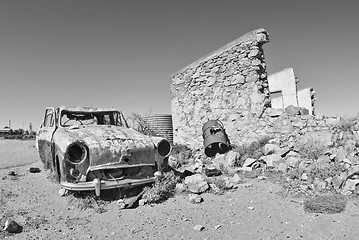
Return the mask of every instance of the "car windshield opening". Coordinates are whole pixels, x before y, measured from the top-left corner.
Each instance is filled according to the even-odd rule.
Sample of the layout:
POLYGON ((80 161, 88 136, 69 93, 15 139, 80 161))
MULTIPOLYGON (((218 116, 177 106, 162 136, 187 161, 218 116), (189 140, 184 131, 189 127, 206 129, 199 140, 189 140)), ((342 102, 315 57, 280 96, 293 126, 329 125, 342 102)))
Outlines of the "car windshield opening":
POLYGON ((68 127, 68 126, 81 125, 107 125, 122 126, 122 125, 119 119, 119 114, 116 112, 79 112, 69 111, 63 110, 61 114, 61 121, 60 119, 61 126, 68 127))

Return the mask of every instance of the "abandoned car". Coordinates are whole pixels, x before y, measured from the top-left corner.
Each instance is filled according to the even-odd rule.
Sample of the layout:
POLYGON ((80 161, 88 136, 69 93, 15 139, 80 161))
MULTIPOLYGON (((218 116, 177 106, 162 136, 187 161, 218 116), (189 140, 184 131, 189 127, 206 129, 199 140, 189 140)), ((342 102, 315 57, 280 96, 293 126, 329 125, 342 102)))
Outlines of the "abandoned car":
POLYGON ((108 109, 77 107, 66 107, 52 108, 48 107, 45 112, 44 118, 37 134, 37 145, 40 157, 46 168, 51 169, 56 179, 65 190, 82 191, 94 190, 98 197, 102 189, 109 189, 141 185, 154 182, 155 178, 160 178, 168 166, 168 157, 171 151, 171 144, 165 138, 148 136, 140 133, 129 127, 121 112, 115 109, 108 109))

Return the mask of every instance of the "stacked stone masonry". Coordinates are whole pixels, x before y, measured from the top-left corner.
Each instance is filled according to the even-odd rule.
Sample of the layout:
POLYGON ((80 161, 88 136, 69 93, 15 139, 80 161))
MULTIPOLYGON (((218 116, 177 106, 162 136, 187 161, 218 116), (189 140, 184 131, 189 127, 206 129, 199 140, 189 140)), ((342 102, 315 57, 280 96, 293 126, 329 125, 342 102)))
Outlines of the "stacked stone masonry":
POLYGON ((262 46, 269 41, 267 32, 263 29, 258 29, 248 33, 177 72, 172 77, 171 93, 174 143, 185 144, 195 149, 203 148, 202 125, 210 119, 219 119, 224 125, 230 140, 232 144, 242 144, 269 135, 298 134, 308 131, 319 131, 328 129, 333 122, 324 119, 309 115, 305 109, 291 106, 284 110, 272 109, 264 54, 262 46))

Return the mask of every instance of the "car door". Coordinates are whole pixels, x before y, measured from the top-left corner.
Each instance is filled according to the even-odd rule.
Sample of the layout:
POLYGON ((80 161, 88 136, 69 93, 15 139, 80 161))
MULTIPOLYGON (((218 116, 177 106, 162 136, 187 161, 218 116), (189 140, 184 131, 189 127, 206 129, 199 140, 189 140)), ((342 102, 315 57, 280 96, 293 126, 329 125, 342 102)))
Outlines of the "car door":
POLYGON ((51 168, 53 163, 53 153, 54 155, 53 148, 52 139, 55 129, 56 129, 55 112, 54 108, 46 108, 45 115, 42 123, 39 130, 38 135, 38 145, 40 157, 43 162, 47 168, 51 168))

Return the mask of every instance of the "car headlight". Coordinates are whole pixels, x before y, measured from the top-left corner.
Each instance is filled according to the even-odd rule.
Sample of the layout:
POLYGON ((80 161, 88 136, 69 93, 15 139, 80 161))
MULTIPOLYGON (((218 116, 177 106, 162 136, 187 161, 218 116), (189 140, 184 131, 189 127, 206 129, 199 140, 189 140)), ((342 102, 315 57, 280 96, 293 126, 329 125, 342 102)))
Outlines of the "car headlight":
POLYGON ((76 164, 77 163, 79 163, 86 159, 87 155, 87 150, 86 145, 80 142, 75 142, 77 143, 73 143, 67 147, 67 156, 69 161, 76 164))
POLYGON ((170 142, 164 139, 162 140, 158 143, 157 148, 158 152, 161 157, 167 157, 170 153, 172 148, 170 142))

